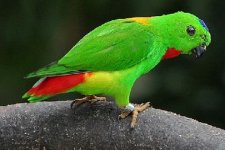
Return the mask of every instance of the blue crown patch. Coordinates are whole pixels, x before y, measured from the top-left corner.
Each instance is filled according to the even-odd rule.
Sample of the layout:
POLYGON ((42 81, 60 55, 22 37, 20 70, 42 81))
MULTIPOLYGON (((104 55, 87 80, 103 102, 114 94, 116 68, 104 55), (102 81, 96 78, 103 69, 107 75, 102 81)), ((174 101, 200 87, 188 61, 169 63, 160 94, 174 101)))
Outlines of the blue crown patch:
POLYGON ((203 20, 199 19, 200 22, 203 27, 208 31, 209 31, 208 27, 207 26, 203 20))

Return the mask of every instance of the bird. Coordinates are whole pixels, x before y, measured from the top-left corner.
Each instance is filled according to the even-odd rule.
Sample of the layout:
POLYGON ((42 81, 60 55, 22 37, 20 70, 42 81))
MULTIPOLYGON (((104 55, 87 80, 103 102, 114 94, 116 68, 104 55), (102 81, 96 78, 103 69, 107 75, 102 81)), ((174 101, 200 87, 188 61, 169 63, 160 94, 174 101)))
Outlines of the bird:
POLYGON ((79 105, 84 103, 102 100, 106 100, 105 97, 98 97, 95 95, 103 94, 113 97, 116 104, 122 111, 118 118, 125 118, 132 114, 131 128, 134 128, 137 124, 137 118, 138 114, 150 107, 150 103, 133 104, 130 98, 131 90, 136 80, 153 69, 162 61, 180 56, 182 54, 193 55, 197 58, 203 55, 207 47, 211 42, 211 36, 208 28, 204 21, 196 16, 190 13, 179 11, 174 13, 159 16, 145 17, 134 17, 122 19, 117 19, 104 23, 87 34, 71 48, 69 52, 65 56, 58 60, 27 75, 26 78, 31 78, 35 77, 40 79, 21 97, 31 102, 37 102, 59 94, 74 92, 78 92, 86 97, 73 101, 70 106, 79 105))

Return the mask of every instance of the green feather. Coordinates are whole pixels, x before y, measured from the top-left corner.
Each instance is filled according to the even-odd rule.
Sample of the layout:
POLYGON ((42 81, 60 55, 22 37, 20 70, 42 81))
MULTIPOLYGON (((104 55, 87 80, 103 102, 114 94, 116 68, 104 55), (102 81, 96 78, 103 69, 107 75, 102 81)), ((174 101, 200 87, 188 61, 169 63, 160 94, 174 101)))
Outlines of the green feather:
POLYGON ((97 28, 93 31, 88 34, 81 40, 61 59, 55 63, 42 68, 39 70, 28 75, 27 78, 32 77, 40 77, 44 76, 64 74, 73 72, 78 70, 93 71, 112 71, 124 69, 128 68, 135 65, 139 63, 150 56, 154 40, 153 33, 149 32, 147 27, 135 22, 131 21, 126 21, 126 19, 118 19, 105 24, 97 28))
POLYGON ((151 45, 153 45, 153 38, 154 40, 153 34, 149 32, 147 27, 135 22, 128 22, 124 20, 115 20, 97 28, 97 29, 90 33, 83 39, 65 56, 57 63, 76 69, 75 70, 82 69, 80 70, 101 71, 112 71, 126 69, 139 63, 143 60, 147 58, 151 52, 151 45))
POLYGON ((38 77, 52 76, 61 75, 76 73, 85 72, 83 71, 78 71, 70 69, 70 67, 67 67, 63 65, 59 64, 58 65, 55 61, 54 63, 52 63, 48 65, 47 66, 40 69, 27 75, 25 78, 38 77))

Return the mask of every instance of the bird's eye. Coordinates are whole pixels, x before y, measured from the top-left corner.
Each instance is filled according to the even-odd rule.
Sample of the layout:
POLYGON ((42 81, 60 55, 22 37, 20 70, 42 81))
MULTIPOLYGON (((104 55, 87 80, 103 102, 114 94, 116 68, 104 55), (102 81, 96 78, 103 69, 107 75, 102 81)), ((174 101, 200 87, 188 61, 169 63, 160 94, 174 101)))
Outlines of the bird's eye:
POLYGON ((187 27, 187 30, 186 30, 189 35, 192 36, 194 35, 196 31, 194 27, 190 25, 190 26, 187 27))

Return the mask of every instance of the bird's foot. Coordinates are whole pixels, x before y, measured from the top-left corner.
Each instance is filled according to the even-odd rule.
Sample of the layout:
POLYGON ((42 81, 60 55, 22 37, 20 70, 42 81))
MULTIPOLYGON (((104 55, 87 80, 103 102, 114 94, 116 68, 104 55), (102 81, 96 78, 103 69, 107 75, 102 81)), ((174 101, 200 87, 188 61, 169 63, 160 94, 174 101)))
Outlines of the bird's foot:
POLYGON ((98 101, 106 101, 106 97, 98 97, 94 95, 90 95, 92 96, 87 96, 83 98, 74 100, 71 104, 71 108, 73 108, 74 104, 76 106, 80 106, 82 104, 87 102, 94 103, 98 101))
POLYGON ((139 113, 145 110, 150 107, 150 102, 146 102, 148 103, 145 103, 133 105, 129 103, 124 110, 124 112, 123 110, 119 116, 119 118, 123 119, 127 117, 128 115, 132 114, 131 128, 134 128, 136 126, 137 122, 137 117, 139 113))

